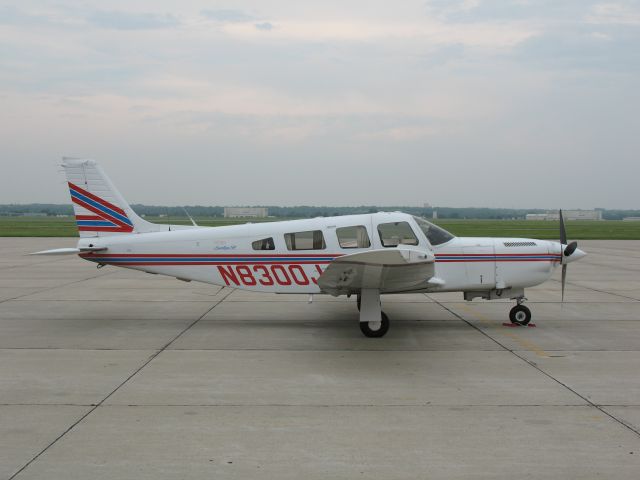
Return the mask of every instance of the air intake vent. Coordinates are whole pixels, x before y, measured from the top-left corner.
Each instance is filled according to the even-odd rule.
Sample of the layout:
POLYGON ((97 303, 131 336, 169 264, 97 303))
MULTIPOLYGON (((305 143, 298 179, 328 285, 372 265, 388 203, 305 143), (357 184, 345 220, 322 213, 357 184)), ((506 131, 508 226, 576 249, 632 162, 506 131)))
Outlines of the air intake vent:
POLYGON ((519 247, 534 246, 538 245, 535 242, 531 241, 524 241, 522 242, 504 242, 504 246, 507 247, 519 247))

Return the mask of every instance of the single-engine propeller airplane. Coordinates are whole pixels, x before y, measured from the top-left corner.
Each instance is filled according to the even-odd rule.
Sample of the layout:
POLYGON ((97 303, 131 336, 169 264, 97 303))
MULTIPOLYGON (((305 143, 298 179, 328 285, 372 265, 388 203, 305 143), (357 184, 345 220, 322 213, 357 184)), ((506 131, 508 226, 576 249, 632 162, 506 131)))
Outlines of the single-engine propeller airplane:
POLYGON ((215 227, 153 224, 139 217, 121 195, 97 163, 92 160, 64 159, 62 166, 65 170, 80 237, 77 247, 42 251, 34 254, 77 254, 82 258, 102 266, 111 265, 175 277, 179 279, 260 292, 306 294, 357 295, 361 332, 368 337, 383 337, 389 329, 389 319, 381 307, 381 294, 413 293, 462 292, 467 302, 477 297, 489 300, 512 299, 517 303, 508 314, 512 323, 526 325, 531 321, 531 311, 524 304, 524 289, 548 281, 557 266, 562 265, 562 297, 564 293, 567 264, 586 256, 575 242, 567 243, 564 222, 560 211, 560 242, 520 238, 457 237, 424 219, 400 212, 389 212, 215 227))

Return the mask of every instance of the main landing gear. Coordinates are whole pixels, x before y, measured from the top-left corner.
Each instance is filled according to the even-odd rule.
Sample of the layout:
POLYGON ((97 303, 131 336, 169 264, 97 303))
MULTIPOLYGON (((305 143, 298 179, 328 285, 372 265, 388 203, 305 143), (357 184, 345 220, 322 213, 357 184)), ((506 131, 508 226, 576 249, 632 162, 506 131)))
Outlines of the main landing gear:
POLYGON ((357 298, 357 304, 360 311, 360 328, 362 332, 366 337, 373 338, 383 337, 388 331, 390 324, 389 318, 381 309, 380 294, 379 290, 373 289, 363 289, 357 298))
POLYGON ((513 307, 510 311, 509 316, 511 323, 524 326, 528 325, 531 320, 532 315, 530 309, 522 303, 527 299, 523 297, 519 297, 515 300, 517 301, 517 305, 513 307))

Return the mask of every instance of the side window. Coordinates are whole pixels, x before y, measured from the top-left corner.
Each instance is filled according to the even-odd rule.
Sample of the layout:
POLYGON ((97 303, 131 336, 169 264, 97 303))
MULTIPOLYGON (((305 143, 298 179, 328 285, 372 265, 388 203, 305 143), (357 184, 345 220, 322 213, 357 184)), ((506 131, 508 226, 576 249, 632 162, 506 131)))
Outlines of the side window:
POLYGON ((336 228, 336 233, 340 247, 343 248, 366 248, 370 247, 370 240, 366 228, 363 226, 351 226, 347 227, 336 228))
POLYGON ((252 242, 252 246, 253 250, 275 250, 275 245, 272 237, 271 237, 263 239, 252 242))
POLYGON ((405 245, 418 245, 418 240, 408 222, 395 222, 393 223, 378 224, 378 230, 381 242, 384 247, 395 247, 402 244, 405 245))
POLYGON ((288 250, 316 250, 325 249, 326 246, 322 232, 323 231, 318 230, 312 231, 290 233, 285 234, 285 239, 288 250))

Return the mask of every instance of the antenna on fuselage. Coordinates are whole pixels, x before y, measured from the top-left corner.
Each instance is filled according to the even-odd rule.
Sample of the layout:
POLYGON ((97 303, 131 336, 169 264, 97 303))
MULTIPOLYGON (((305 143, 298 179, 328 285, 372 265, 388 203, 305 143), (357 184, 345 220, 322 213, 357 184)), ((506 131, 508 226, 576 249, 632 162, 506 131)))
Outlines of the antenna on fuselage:
POLYGON ((191 216, 188 212, 186 208, 187 207, 182 207, 182 208, 187 216, 195 227, 199 227, 199 226, 191 216))

